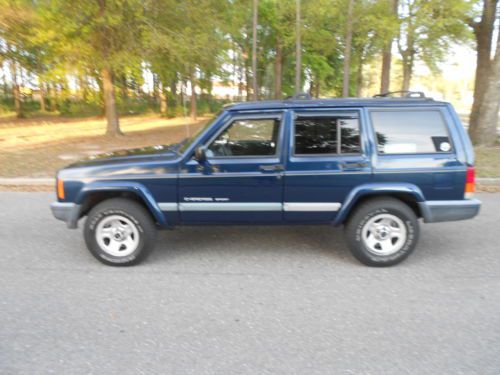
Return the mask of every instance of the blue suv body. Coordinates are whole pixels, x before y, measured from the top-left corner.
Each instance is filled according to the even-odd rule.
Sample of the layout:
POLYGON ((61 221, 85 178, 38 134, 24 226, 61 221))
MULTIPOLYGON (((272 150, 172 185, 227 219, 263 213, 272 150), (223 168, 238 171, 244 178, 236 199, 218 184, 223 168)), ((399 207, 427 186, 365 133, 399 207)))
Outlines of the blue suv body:
POLYGON ((288 100, 239 103, 228 106, 196 135, 178 144, 103 154, 59 170, 57 177, 58 200, 51 205, 54 216, 74 228, 81 217, 88 216, 85 226, 85 239, 92 254, 105 263, 113 265, 129 265, 141 261, 153 246, 156 228, 172 228, 178 225, 239 224, 318 224, 345 225, 348 244, 356 257, 366 264, 378 266, 392 265, 404 259, 414 249, 418 235, 418 219, 429 222, 469 219, 479 212, 480 202, 471 197, 474 187, 474 156, 470 141, 453 107, 448 103, 425 98, 375 98, 363 99, 288 100))

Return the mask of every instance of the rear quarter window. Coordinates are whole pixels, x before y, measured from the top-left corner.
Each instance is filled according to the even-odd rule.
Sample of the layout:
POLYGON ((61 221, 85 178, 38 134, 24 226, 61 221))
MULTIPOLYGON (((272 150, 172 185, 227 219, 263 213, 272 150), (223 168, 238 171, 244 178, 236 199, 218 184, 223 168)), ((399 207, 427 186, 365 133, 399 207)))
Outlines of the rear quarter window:
POLYGON ((453 151, 453 147, 451 142, 446 124, 442 115, 438 110, 400 110, 396 111, 380 110, 372 110, 370 113, 372 122, 376 136, 378 153, 383 154, 408 154, 431 153, 447 153, 453 151))

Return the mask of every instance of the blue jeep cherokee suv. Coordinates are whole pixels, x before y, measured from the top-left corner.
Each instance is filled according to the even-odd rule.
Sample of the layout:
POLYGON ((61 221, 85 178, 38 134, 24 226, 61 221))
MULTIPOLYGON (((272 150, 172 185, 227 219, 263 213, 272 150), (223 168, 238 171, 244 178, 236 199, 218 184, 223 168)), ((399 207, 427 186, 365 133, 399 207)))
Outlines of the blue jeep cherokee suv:
POLYGON ((69 228, 76 228, 79 219, 85 215, 84 239, 91 253, 103 263, 120 266, 140 263, 154 247, 156 229, 184 225, 233 224, 315 224, 344 225, 347 243, 354 256, 363 263, 373 266, 389 266, 404 260, 415 248, 419 234, 419 217, 426 223, 474 218, 480 208, 480 202, 472 198, 474 187, 474 157, 470 141, 451 105, 423 97, 376 97, 369 99, 336 99, 247 102, 227 106, 217 117, 197 134, 181 143, 99 155, 60 170, 57 176, 57 200, 51 206, 54 217, 66 222, 69 228))

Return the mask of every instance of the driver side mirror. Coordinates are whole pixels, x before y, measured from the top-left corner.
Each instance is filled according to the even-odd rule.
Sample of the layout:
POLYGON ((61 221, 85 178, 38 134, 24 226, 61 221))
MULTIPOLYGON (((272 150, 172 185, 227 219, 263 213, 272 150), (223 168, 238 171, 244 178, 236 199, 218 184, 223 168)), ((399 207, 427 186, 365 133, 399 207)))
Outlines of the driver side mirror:
POLYGON ((194 156, 197 161, 201 164, 207 161, 206 151, 206 147, 199 147, 195 149, 195 154, 194 156))

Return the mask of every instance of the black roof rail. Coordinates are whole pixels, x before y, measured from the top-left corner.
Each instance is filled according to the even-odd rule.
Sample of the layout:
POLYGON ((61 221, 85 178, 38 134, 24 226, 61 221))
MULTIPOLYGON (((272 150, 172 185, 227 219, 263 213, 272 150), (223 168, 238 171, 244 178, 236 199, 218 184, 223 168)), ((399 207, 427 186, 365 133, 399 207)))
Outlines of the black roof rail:
POLYGON ((286 100, 311 100, 312 98, 312 97, 309 93, 303 92, 296 94, 292 96, 287 97, 286 100))
POLYGON ((395 91, 378 94, 372 97, 377 98, 394 97, 394 94, 401 94, 400 96, 404 98, 427 98, 423 92, 419 91, 408 91, 402 90, 404 91, 395 91))

